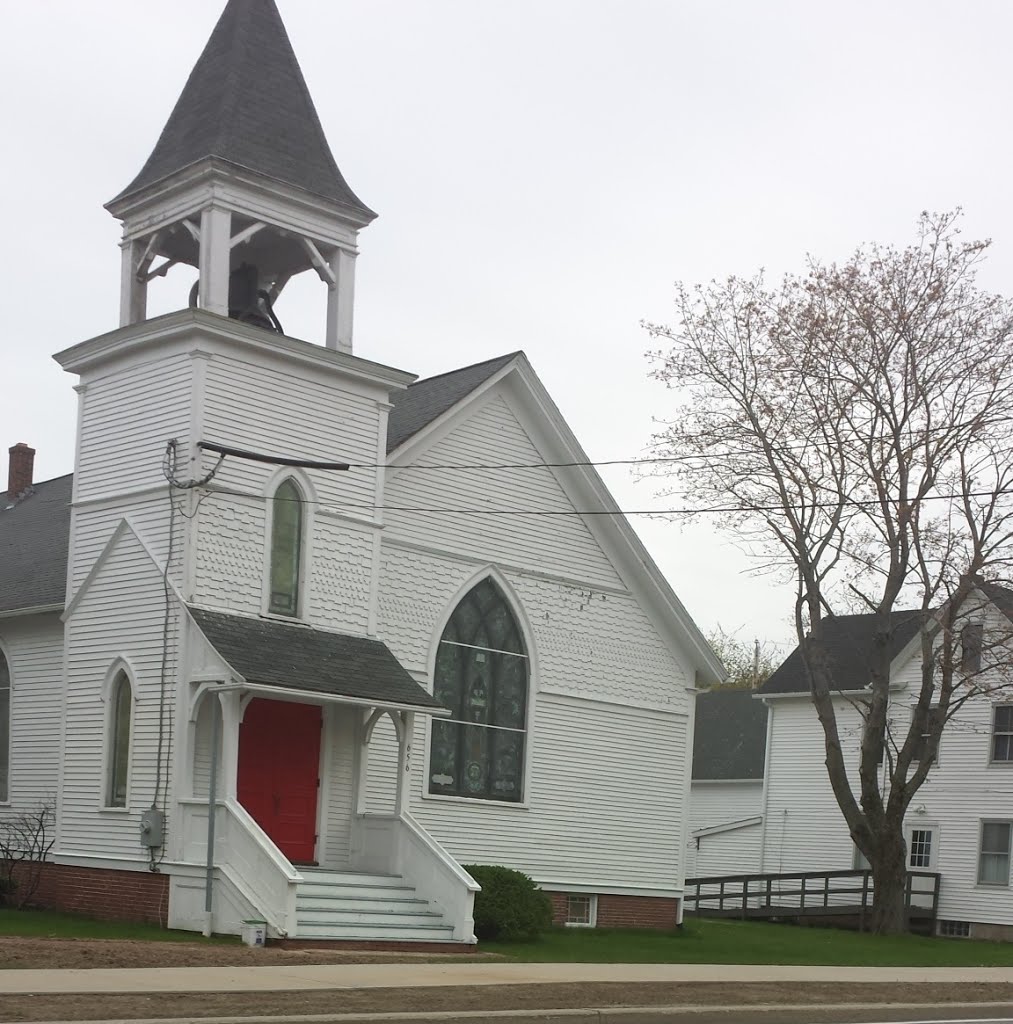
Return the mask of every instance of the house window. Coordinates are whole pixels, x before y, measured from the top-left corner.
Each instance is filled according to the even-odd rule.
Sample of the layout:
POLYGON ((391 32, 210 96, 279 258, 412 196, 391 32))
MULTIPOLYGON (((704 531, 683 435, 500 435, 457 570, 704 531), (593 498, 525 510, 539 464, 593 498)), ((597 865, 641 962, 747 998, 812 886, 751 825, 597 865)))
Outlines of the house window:
POLYGON ((565 925, 571 927, 595 927, 596 923, 597 901, 597 896, 593 894, 585 894, 571 893, 566 895, 566 908, 565 925))
POLYGON ((125 672, 121 671, 115 677, 111 690, 110 734, 108 776, 108 788, 106 796, 106 805, 110 807, 126 807, 130 758, 131 725, 132 713, 132 691, 130 681, 125 672))
POLYGON ((1009 705, 997 705, 994 709, 992 728, 992 740, 991 761, 996 762, 1013 762, 1013 704, 1009 705))
POLYGON ((270 558, 270 588, 269 611, 277 614, 295 616, 299 614, 299 594, 303 531, 303 494, 293 480, 287 478, 277 488, 273 499, 270 558))
POLYGON ((467 594, 454 611, 439 643, 434 674, 434 696, 451 710, 451 718, 432 721, 429 793, 520 803, 523 793, 529 665, 519 627, 503 594, 492 579, 484 579, 467 594))
POLYGON ((966 921, 946 920, 940 920, 938 923, 938 935, 946 937, 958 937, 965 938, 970 937, 970 922, 966 921))
POLYGON ((967 623, 961 631, 961 654, 960 669, 966 674, 971 674, 979 672, 981 668, 983 640, 983 625, 979 623, 967 623))
POLYGON ((6 802, 9 798, 10 733, 11 685, 9 666, 4 653, 0 650, 0 802, 6 802))
POLYGON ((984 885, 1009 886, 1010 859, 1011 823, 1007 821, 987 821, 982 823, 978 870, 978 883, 984 885))
POLYGON ((938 732, 933 740, 933 731, 937 729, 944 715, 941 709, 934 706, 926 712, 917 707, 912 709, 912 721, 915 727, 919 729, 920 734, 912 758, 912 762, 919 762, 926 759, 931 751, 932 755, 938 758, 938 732))
POLYGON ((921 868, 926 869, 930 867, 932 862, 932 848, 933 834, 931 830, 923 829, 912 829, 909 847, 909 867, 916 869, 921 868))

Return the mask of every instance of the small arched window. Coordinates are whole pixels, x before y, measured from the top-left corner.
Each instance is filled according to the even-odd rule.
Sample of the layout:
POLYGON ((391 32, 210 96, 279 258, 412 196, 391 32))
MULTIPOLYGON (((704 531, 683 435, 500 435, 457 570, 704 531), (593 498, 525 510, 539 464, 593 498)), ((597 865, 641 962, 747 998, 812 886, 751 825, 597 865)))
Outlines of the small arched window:
POLYGON ((110 729, 107 806, 112 807, 126 807, 130 758, 132 707, 132 690, 130 681, 125 671, 119 671, 114 679, 110 693, 110 729))
POLYGON ((529 674, 529 664, 517 620, 500 589, 492 579, 484 579, 467 594, 454 611, 441 638, 437 654, 434 681, 434 696, 452 711, 451 718, 432 721, 429 793, 514 802, 522 801, 529 674))
POLYGON ((292 479, 286 479, 276 489, 273 500, 270 557, 270 587, 269 612, 293 616, 299 615, 299 598, 303 524, 303 494, 292 479))
POLYGON ((0 649, 0 802, 6 802, 9 798, 10 736, 11 712, 11 682, 9 666, 4 653, 0 649))

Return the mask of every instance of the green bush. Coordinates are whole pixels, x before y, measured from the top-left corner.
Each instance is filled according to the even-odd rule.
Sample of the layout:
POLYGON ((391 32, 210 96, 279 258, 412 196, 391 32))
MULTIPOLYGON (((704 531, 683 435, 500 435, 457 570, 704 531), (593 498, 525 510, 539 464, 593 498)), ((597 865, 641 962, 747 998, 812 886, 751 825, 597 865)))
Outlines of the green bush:
POLYGON ((535 886, 531 878, 519 871, 500 866, 472 865, 464 868, 482 887, 482 891, 476 894, 474 910, 475 932, 478 940, 532 941, 551 925, 552 909, 549 897, 535 886))

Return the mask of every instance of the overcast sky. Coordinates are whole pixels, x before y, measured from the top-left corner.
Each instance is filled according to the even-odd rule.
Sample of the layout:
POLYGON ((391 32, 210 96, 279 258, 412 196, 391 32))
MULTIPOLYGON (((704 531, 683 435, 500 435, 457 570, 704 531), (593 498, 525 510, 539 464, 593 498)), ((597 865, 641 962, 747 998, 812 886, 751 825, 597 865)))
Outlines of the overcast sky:
MULTIPOLYGON (((1002 2, 741 2, 661 0, 278 0, 336 159, 354 191, 381 216, 360 237, 355 322, 355 353, 426 376, 523 348, 592 459, 634 459, 650 441, 653 416, 666 416, 666 392, 648 379, 641 319, 668 320, 674 281, 799 268, 806 252, 843 258, 862 240, 907 241, 919 210, 965 206, 965 233, 996 240, 984 284, 1005 291, 1013 265, 1009 42, 1013 34, 1013 4, 1002 2)), ((53 352, 118 325, 119 226, 101 207, 140 170, 223 6, 222 0, 0 0, 6 42, 0 77, 4 106, 0 446, 26 441, 37 448, 37 480, 73 470, 75 382, 50 360, 53 352)), ((711 529, 636 517, 632 521, 700 627, 784 642, 793 593, 755 574, 756 562, 711 529)), ((321 341, 323 292, 307 274, 287 288, 278 310, 289 334, 321 341)), ((602 472, 623 508, 665 508, 654 484, 614 467, 602 472)), ((155 312, 176 308, 188 282, 181 280, 151 296, 155 312)))

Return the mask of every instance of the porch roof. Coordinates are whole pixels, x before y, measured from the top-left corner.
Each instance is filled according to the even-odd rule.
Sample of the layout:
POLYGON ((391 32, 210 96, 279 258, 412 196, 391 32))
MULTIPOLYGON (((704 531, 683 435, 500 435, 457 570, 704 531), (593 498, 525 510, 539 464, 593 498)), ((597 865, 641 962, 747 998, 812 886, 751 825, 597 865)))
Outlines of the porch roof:
POLYGON ((381 641, 320 630, 308 626, 212 611, 188 605, 189 614, 209 642, 232 668, 248 682, 279 688, 388 704, 408 706, 432 713, 447 712, 446 708, 423 688, 398 661, 388 647, 381 641))

